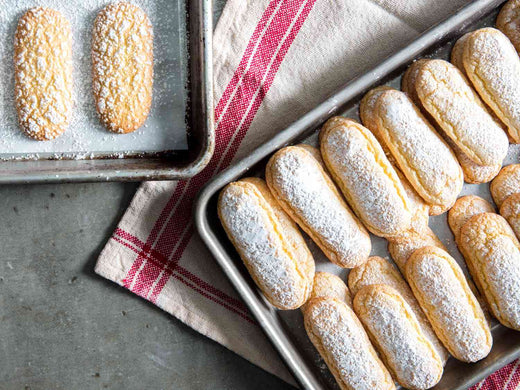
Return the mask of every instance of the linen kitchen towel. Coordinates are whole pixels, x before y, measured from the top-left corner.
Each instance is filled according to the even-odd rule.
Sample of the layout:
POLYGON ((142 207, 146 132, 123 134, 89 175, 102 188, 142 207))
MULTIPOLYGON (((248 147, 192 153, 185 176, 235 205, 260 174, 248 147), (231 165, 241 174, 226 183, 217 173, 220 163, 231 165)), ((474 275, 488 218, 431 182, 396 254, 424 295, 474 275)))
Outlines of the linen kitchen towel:
MULTIPOLYGON (((344 0, 340 1, 320 0, 228 0, 214 34, 214 73, 216 140, 215 154, 207 167, 192 179, 175 182, 144 182, 137 192, 129 208, 101 254, 96 267, 96 272, 150 301, 201 333, 218 342, 269 372, 289 382, 294 382, 260 329, 196 234, 191 219, 192 205, 196 194, 206 181, 233 161, 241 158, 320 102, 342 85, 371 67, 437 22, 444 19, 469 0, 344 0)), ((520 382, 520 372, 515 361, 476 386, 485 389, 513 389, 520 382)))

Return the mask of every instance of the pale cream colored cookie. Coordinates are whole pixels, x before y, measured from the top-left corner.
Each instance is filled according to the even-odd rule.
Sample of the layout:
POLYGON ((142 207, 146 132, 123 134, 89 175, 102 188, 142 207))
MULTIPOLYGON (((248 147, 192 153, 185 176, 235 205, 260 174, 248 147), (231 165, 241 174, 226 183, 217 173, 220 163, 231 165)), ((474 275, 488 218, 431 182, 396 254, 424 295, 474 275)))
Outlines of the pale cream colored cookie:
POLYGON ((493 207, 489 202, 482 198, 474 195, 468 195, 459 198, 449 212, 448 217, 448 223, 457 242, 459 241, 461 228, 472 216, 487 212, 493 212, 495 211, 493 207))
POLYGON ((474 295, 459 266, 453 258, 445 251, 436 247, 424 247, 414 252, 407 263, 406 270, 407 278, 416 297, 438 336, 452 355, 457 359, 467 362, 475 362, 484 358, 489 354, 492 344, 492 338, 489 326, 477 299, 474 295))
POLYGON ((464 47, 469 37, 472 32, 468 32, 458 39, 452 49, 450 59, 451 63, 459 69, 463 73, 466 78, 467 76, 464 66, 463 59, 464 47))
MULTIPOLYGON (((482 165, 475 162, 459 147, 455 140, 449 137, 447 133, 443 131, 441 127, 432 114, 431 115, 420 100, 416 86, 417 76, 424 72, 420 69, 431 67, 431 60, 422 59, 413 63, 407 70, 402 80, 402 85, 403 91, 407 93, 415 104, 419 107, 426 118, 440 133, 446 142, 453 151, 456 156, 463 171, 465 181, 469 183, 483 183, 488 182, 494 178, 498 173, 501 167, 501 162, 489 165, 482 165)), ((478 110, 487 114, 494 128, 498 128, 505 137, 502 124, 498 122, 494 114, 490 114, 483 102, 479 99, 475 92, 472 91, 475 101, 479 106, 478 110)), ((507 150, 508 144, 506 139, 505 144, 507 150)), ((454 46, 460 47, 458 43, 454 46)))
POLYGON ((433 345, 444 363, 447 361, 448 355, 447 351, 437 337, 424 313, 420 307, 410 288, 397 269, 386 260, 378 256, 371 256, 367 262, 351 270, 348 277, 348 285, 353 297, 364 287, 370 285, 386 285, 395 289, 403 298, 411 308, 417 319, 424 334, 433 345))
POLYGON ((425 335, 413 311, 404 298, 393 288, 387 285, 369 285, 362 288, 355 296, 353 305, 356 313, 367 330, 371 339, 388 367, 399 384, 408 389, 429 389, 439 382, 443 372, 443 362, 433 345, 425 335))
POLYGON ((494 201, 496 205, 500 208, 502 204, 507 198, 513 194, 520 192, 520 164, 512 164, 507 166, 503 167, 495 179, 491 182, 490 187, 490 191, 492 195, 494 201))
POLYGON ((403 92, 407 93, 411 100, 417 105, 421 108, 419 105, 420 101, 415 87, 418 71, 419 73, 420 68, 430 60, 426 59, 420 59, 413 62, 407 69, 403 75, 401 81, 401 88, 403 92))
POLYGON ((264 180, 256 178, 248 178, 227 185, 220 194, 218 204, 218 213, 222 224, 229 238, 236 248, 253 279, 272 305, 280 309, 295 309, 303 305, 307 300, 311 292, 315 268, 313 258, 307 246, 296 225, 281 208, 270 193, 264 180))
POLYGON ((471 274, 487 303, 492 314, 504 325, 520 331, 520 244, 511 228, 502 216, 492 213, 482 213, 472 217, 462 226, 459 241, 459 247, 465 258, 471 274))
POLYGON ((340 117, 333 117, 326 122, 320 133, 320 148, 323 159, 332 177, 342 192, 352 209, 364 224, 373 234, 384 237, 396 235, 409 228, 411 219, 410 202, 397 174, 385 155, 377 140, 370 131, 360 124, 352 120, 340 117))
POLYGON ((317 273, 315 279, 315 290, 302 311, 304 318, 304 325, 309 338, 324 360, 342 390, 372 390, 376 389, 389 390, 395 390, 395 386, 390 374, 376 353, 361 323, 348 303, 344 300, 346 287, 338 278, 326 273, 317 273), (327 282, 331 282, 331 287, 327 286, 327 282))
POLYGON ((137 129, 145 122, 150 110, 152 99, 153 75, 153 29, 146 13, 138 6, 124 2, 117 2, 109 5, 99 12, 94 24, 92 43, 93 81, 93 90, 96 103, 96 107, 102 121, 109 130, 118 133, 128 133, 137 129))
POLYGON ((312 290, 309 300, 316 298, 334 298, 346 303, 351 307, 352 305, 352 301, 350 293, 347 287, 340 277, 327 272, 316 272, 314 279, 312 290))
POLYGON ((72 71, 72 37, 70 23, 60 12, 47 8, 37 7, 29 10, 19 19, 15 35, 14 46, 15 78, 15 99, 20 127, 28 136, 37 140, 51 140, 62 134, 67 128, 71 119, 73 103, 72 90, 73 86, 72 71))
POLYGON ((426 61, 418 70, 415 82, 415 89, 422 106, 431 115, 447 137, 451 139, 465 155, 475 163, 484 166, 494 166, 501 165, 507 153, 509 144, 507 136, 502 129, 489 114, 478 96, 468 83, 463 75, 455 66, 444 60, 436 59, 426 61))
POLYGON ((298 224, 318 245, 330 260, 341 267, 350 268, 365 262, 369 255, 371 248, 370 238, 367 231, 348 206, 330 178, 321 165, 307 149, 296 146, 290 146, 280 150, 273 155, 266 166, 266 181, 272 193, 284 209, 298 224))
POLYGON ((430 213, 434 215, 440 214, 450 208, 455 201, 458 194, 462 188, 463 180, 462 170, 453 152, 415 106, 405 93, 395 90, 386 90, 381 93, 376 103, 375 113, 377 132, 380 136, 381 140, 391 152, 396 161, 397 165, 420 196, 431 206, 430 213))
POLYGON ((507 37, 497 29, 491 28, 482 28, 472 33, 464 44, 463 59, 464 68, 468 77, 479 94, 486 103, 507 127, 509 135, 516 143, 520 142, 520 60, 515 49, 507 37))

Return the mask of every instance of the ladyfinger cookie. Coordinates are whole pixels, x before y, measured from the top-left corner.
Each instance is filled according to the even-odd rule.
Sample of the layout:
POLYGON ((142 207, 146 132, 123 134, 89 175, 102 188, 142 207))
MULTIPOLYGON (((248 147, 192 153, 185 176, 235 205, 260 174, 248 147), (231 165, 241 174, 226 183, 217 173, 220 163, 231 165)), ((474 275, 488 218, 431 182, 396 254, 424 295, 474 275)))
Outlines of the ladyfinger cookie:
POLYGON ((468 32, 458 39, 452 49, 450 57, 450 62, 459 69, 464 76, 467 77, 467 75, 464 67, 463 60, 464 47, 469 37, 472 32, 468 32))
POLYGON ((366 93, 362 99, 360 103, 359 110, 360 117, 363 125, 372 131, 381 144, 382 147, 386 146, 381 142, 379 133, 377 132, 376 111, 376 104, 378 99, 382 93, 389 90, 394 90, 391 87, 384 85, 375 88, 366 93))
POLYGON ((510 196, 515 193, 520 192, 520 164, 512 164, 507 166, 503 167, 495 179, 491 182, 490 187, 490 191, 492 195, 494 201, 496 205, 500 208, 505 200, 510 196))
POLYGON ((29 10, 19 19, 15 35, 14 50, 15 74, 15 98, 20 128, 30 137, 37 140, 51 140, 62 134, 67 128, 71 118, 73 102, 72 91, 72 37, 70 23, 60 12, 47 8, 37 7, 29 10))
POLYGON ((403 75, 401 81, 401 90, 409 96, 413 103, 417 105, 421 109, 419 105, 420 101, 415 86, 418 73, 421 67, 429 61, 428 59, 420 59, 413 62, 407 69, 403 75))
MULTIPOLYGON (((468 157, 455 141, 448 137, 447 134, 441 134, 448 145, 453 151, 462 169, 465 181, 469 183, 483 183, 488 182, 494 178, 498 173, 501 167, 501 162, 493 165, 482 165, 478 164, 468 157)), ((438 129, 440 128, 433 116, 427 110, 423 105, 419 97, 416 86, 417 77, 422 67, 427 65, 432 60, 420 59, 409 66, 402 79, 402 88, 421 111, 428 121, 438 129)), ((489 115, 488 110, 475 93, 476 101, 482 106, 479 108, 489 115)), ((494 126, 499 127, 505 137, 501 124, 498 123, 494 115, 490 115, 493 122, 494 126)))
POLYGON ((412 205, 412 216, 410 228, 400 234, 393 237, 388 237, 388 249, 392 258, 404 275, 404 268, 409 257, 415 250, 421 247, 431 245, 443 248, 445 247, 428 225, 430 207, 417 193, 412 187, 408 181, 401 172, 397 170, 398 175, 400 178, 404 188, 412 205))
POLYGON ((426 60, 418 70, 415 82, 415 89, 422 105, 443 131, 462 151, 470 159, 477 164, 491 166, 501 165, 507 153, 509 144, 507 136, 502 129, 489 114, 475 91, 470 87, 462 73, 453 65, 443 59, 426 60))
POLYGON ((128 133, 137 129, 145 122, 150 110, 152 99, 153 73, 153 33, 152 26, 145 12, 138 6, 124 2, 117 2, 109 5, 99 12, 94 24, 92 46, 93 76, 93 90, 96 103, 96 107, 102 121, 109 130, 118 133, 128 133))
POLYGON ((495 211, 493 207, 489 202, 482 198, 474 195, 468 195, 459 198, 450 210, 448 214, 448 223, 457 243, 459 242, 460 234, 462 226, 472 217, 479 214, 488 212, 491 213, 495 211))
MULTIPOLYGON (((334 296, 330 296, 328 291, 321 290, 328 295, 322 296, 319 292, 313 293, 315 297, 310 299, 303 309, 304 325, 309 338, 324 360, 342 390, 371 390, 376 389, 395 390, 395 385, 389 372, 379 358, 358 318, 348 304, 334 296)), ((322 278, 322 275, 317 274, 317 278, 322 278)), ((320 284, 315 281, 315 285, 319 286, 320 284)))
POLYGON ((417 192, 427 203, 431 205, 430 214, 436 215, 445 211, 451 207, 462 188, 463 182, 463 176, 461 168, 453 152, 415 106, 405 93, 395 90, 388 90, 381 93, 377 100, 375 114, 377 132, 392 154, 396 161, 398 166, 417 192))
POLYGON ((520 244, 511 228, 503 217, 494 213, 482 213, 472 217, 462 226, 459 241, 459 246, 465 258, 472 276, 486 301, 493 315, 504 325, 520 331, 520 244))
POLYGON ((365 262, 369 255, 371 248, 370 238, 366 230, 344 201, 331 179, 320 164, 305 147, 291 146, 280 150, 273 155, 266 166, 266 181, 273 194, 284 209, 317 244, 332 262, 342 267, 350 268, 365 262))
POLYGON ((427 226, 420 230, 412 229, 399 236, 388 241, 388 249, 392 258, 403 274, 407 262, 410 257, 416 250, 425 246, 436 246, 445 249, 444 245, 430 228, 427 226))
POLYGON ((432 344, 441 358, 443 362, 446 362, 448 355, 447 351, 437 337, 424 313, 420 307, 410 288, 396 268, 388 261, 378 256, 371 256, 367 262, 351 270, 348 277, 348 283, 349 289, 354 297, 364 286, 375 285, 386 285, 395 289, 402 297, 410 307, 417 319, 424 334, 432 344))
POLYGON ((340 117, 333 117, 326 122, 320 133, 320 146, 322 157, 331 175, 355 213, 364 224, 373 234, 384 237, 395 235, 409 228, 411 219, 410 207, 407 195, 394 169, 386 157, 378 142, 371 132, 360 124, 352 120, 340 117))
POLYGON ((506 35, 512 43, 517 51, 520 52, 520 6, 520 0, 508 0, 502 8, 497 17, 496 23, 496 27, 506 35))
POLYGON ((371 285, 363 287, 354 297, 354 310, 365 327, 370 337, 396 381, 402 386, 408 389, 429 389, 439 382, 443 372, 443 361, 432 344, 425 335, 414 313, 403 297, 392 287, 385 285, 371 285))
POLYGON ((309 301, 315 298, 334 298, 345 303, 350 307, 352 307, 352 301, 350 292, 346 285, 341 278, 333 274, 326 272, 316 272, 314 278, 312 290, 309 301))
POLYGON ((307 246, 296 225, 281 208, 270 193, 264 180, 256 178, 247 178, 227 185, 220 194, 218 204, 218 213, 222 224, 229 238, 236 248, 253 279, 269 301, 275 307, 286 310, 298 308, 305 303, 311 292, 314 273, 314 260, 307 246))
POLYGON ((463 63, 468 77, 479 94, 486 103, 507 127, 509 135, 516 143, 520 143, 520 60, 514 47, 505 35, 497 29, 491 28, 485 28, 474 31, 468 38, 464 45, 463 63))
POLYGON ((416 297, 434 329, 448 350, 455 358, 467 362, 475 362, 484 358, 489 354, 492 344, 492 337, 486 318, 461 269, 454 259, 445 251, 436 247, 423 247, 412 254, 406 266, 407 279, 416 297))
POLYGON ((507 221, 515 233, 518 239, 520 236, 520 193, 515 193, 507 198, 502 204, 500 208, 500 213, 507 221))

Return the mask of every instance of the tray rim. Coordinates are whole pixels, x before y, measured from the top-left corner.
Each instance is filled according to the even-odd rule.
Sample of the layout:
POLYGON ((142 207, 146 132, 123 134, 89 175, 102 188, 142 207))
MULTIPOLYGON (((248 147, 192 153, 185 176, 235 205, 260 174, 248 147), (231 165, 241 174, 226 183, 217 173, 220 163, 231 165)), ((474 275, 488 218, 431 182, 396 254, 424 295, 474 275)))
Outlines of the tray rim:
MULTIPOLYGON (((211 179, 198 194, 194 207, 194 221, 200 237, 248 307, 286 366, 304 389, 321 390, 327 389, 316 377, 306 361, 299 355, 298 350, 287 335, 274 328, 279 321, 274 314, 268 312, 258 297, 258 292, 254 290, 238 269, 234 261, 228 256, 224 247, 211 228, 208 218, 210 201, 220 189, 230 182, 242 176, 253 166, 277 150, 291 143, 297 139, 313 133, 317 126, 336 113, 344 106, 369 89, 375 87, 386 77, 413 60, 441 41, 448 35, 454 33, 477 20, 505 2, 507 0, 476 0, 463 7, 447 18, 423 33, 417 38, 371 69, 343 86, 328 98, 240 160, 234 163, 211 179)), ((462 390, 468 388, 520 356, 520 344, 483 368, 475 375, 462 379, 453 390, 462 390)))
POLYGON ((196 63, 197 71, 195 75, 190 68, 191 90, 199 95, 191 99, 197 101, 197 110, 192 110, 191 117, 199 115, 203 118, 197 122, 192 118, 189 123, 195 123, 196 129, 192 126, 189 130, 193 135, 188 140, 188 149, 172 155, 188 155, 193 143, 198 144, 196 154, 188 161, 177 162, 166 158, 149 157, 135 158, 80 159, 48 160, 0 161, 0 184, 65 183, 76 182, 125 181, 161 180, 176 180, 189 178, 200 172, 209 162, 213 154, 215 143, 213 89, 213 49, 212 45, 213 27, 213 7, 212 0, 187 0, 186 5, 190 20, 187 26, 190 42, 188 55, 191 59, 189 67, 193 69, 193 59, 196 63), (14 169, 8 172, 12 166, 19 167, 23 163, 26 169, 14 169), (60 169, 71 166, 75 169, 60 169))

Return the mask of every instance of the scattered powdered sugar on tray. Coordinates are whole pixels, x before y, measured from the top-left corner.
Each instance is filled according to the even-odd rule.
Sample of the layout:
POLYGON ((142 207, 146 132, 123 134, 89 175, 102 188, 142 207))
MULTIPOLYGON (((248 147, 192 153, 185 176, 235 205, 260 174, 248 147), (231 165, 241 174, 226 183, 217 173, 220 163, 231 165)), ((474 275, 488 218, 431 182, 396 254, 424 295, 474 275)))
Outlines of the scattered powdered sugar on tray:
POLYGON ((96 113, 92 87, 91 42, 93 23, 98 12, 112 2, 108 0, 20 0, 14 1, 0 0, 0 72, 2 80, 0 87, 0 116, 2 120, 0 131, 0 159, 53 158, 93 158, 97 156, 123 156, 128 153, 140 153, 187 149, 186 125, 185 119, 187 64, 186 24, 185 3, 181 1, 153 0, 141 0, 129 1, 139 6, 148 14, 154 29, 154 79, 152 108, 145 124, 135 132, 123 135, 109 132, 101 123, 96 113), (74 103, 71 124, 64 134, 52 141, 36 141, 29 138, 19 129, 14 97, 14 35, 18 21, 25 11, 36 6, 52 8, 61 12, 71 23, 73 38, 73 53, 74 103))

